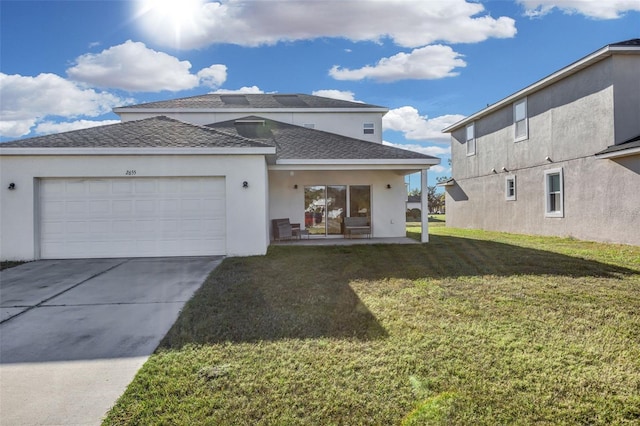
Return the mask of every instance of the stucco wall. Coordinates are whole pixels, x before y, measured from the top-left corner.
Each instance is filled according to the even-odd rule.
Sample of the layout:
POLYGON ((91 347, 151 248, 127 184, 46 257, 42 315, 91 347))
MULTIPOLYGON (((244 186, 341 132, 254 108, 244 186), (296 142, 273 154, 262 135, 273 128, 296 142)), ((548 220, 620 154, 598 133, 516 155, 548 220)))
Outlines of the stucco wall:
MULTIPOLYGON (((620 135, 640 134, 640 115, 632 119, 627 115, 628 110, 638 114, 637 77, 633 82, 628 70, 618 68, 631 66, 628 61, 608 58, 527 97, 529 139, 514 143, 512 105, 507 106, 475 122, 476 155, 467 156, 464 141, 465 128, 452 133, 452 175, 456 182, 455 186, 446 188, 447 226, 474 228, 530 234, 569 236, 589 240, 640 244, 640 232, 628 232, 640 228, 640 160, 638 156, 616 161, 595 158, 594 154, 619 141, 620 135), (564 176, 564 218, 545 218, 544 170, 562 167, 564 176), (505 175, 516 175, 517 201, 505 201, 505 175), (618 95, 624 88, 613 87, 614 77, 628 85, 630 94, 618 95), (617 118, 620 109, 624 109, 622 121, 617 118), (630 108, 635 95, 636 106, 630 108), (614 123, 614 104, 617 119, 614 123)), ((640 60, 636 55, 634 65, 640 60)))
POLYGON ((203 125, 237 119, 251 115, 256 115, 273 120, 301 126, 308 124, 314 124, 316 129, 382 144, 382 113, 376 112, 303 112, 264 112, 257 110, 252 112, 217 112, 177 113, 173 112, 159 113, 140 113, 124 112, 120 113, 121 121, 127 121, 143 119, 160 115, 165 115, 186 122, 203 125), (374 123, 374 134, 363 134, 363 123, 374 123))
POLYGON ((266 166, 263 156, 257 155, 234 156, 182 155, 148 155, 144 156, 0 156, 0 189, 3 193, 0 209, 0 258, 4 260, 31 260, 36 256, 38 239, 37 231, 38 211, 36 205, 36 187, 38 178, 61 177, 125 177, 125 170, 136 170, 136 177, 186 176, 224 176, 226 180, 226 216, 227 252, 229 256, 259 255, 265 253, 270 240, 264 220, 267 216, 267 189, 265 184, 266 166), (9 182, 15 182, 17 190, 7 191, 9 182), (250 184, 246 189, 242 187, 243 180, 250 184))
POLYGON ((615 111, 615 144, 618 144, 640 135, 640 55, 618 55, 613 57, 613 68, 615 111))
POLYGON ((304 223, 304 186, 317 185, 371 185, 372 232, 374 237, 406 237, 405 214, 406 191, 403 175, 390 171, 273 171, 269 172, 270 189, 269 187, 270 207, 269 215, 271 219, 278 218, 288 218, 295 223, 304 223), (388 184, 392 185, 390 189, 386 188, 388 184), (296 190, 293 185, 299 185, 296 190))
POLYGON ((455 186, 447 189, 446 197, 447 215, 447 226, 466 228, 476 228, 534 235, 554 235, 589 240, 640 245, 640 200, 638 189, 640 185, 640 156, 623 158, 616 161, 591 157, 480 177, 457 181, 455 186), (544 170, 562 167, 564 180, 564 218, 545 217, 544 170), (516 179, 516 201, 506 201, 505 196, 505 179, 506 175, 514 175, 516 179))

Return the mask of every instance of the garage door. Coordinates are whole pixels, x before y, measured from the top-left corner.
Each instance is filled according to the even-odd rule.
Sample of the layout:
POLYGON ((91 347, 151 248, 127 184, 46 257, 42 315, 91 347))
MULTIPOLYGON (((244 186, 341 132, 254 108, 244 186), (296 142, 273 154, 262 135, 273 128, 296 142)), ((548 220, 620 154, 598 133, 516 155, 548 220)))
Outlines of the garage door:
POLYGON ((186 178, 41 179, 39 188, 40 210, 40 255, 42 259, 69 258, 223 255, 226 251, 225 190, 225 178, 190 178, 186 178))

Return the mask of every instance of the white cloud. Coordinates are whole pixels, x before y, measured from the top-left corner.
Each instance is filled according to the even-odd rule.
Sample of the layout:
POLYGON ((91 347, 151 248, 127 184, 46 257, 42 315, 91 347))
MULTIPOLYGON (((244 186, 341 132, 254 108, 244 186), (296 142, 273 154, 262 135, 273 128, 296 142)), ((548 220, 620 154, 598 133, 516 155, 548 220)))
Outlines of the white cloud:
POLYGON ((181 61, 175 57, 146 47, 144 43, 129 40, 122 44, 108 48, 97 54, 88 53, 77 58, 75 65, 67 70, 67 74, 71 79, 99 87, 115 88, 135 92, 157 92, 165 90, 176 91, 192 89, 202 84, 212 88, 219 87, 226 79, 226 65, 213 65, 200 71, 196 75, 189 72, 192 66, 189 61, 181 61))
POLYGON ((312 95, 317 96, 330 98, 335 99, 363 103, 355 99, 355 94, 350 91, 343 91, 332 89, 325 89, 323 90, 312 91, 312 95))
POLYGON ((35 124, 36 120, 35 119, 15 120, 6 120, 2 119, 0 122, 0 136, 13 138, 23 136, 28 134, 30 130, 35 124))
POLYGON ((233 90, 231 89, 219 89, 211 93, 226 94, 261 94, 265 92, 258 87, 256 86, 251 86, 249 87, 245 86, 238 89, 233 90))
POLYGON ((616 19, 621 17, 625 12, 632 11, 640 11, 640 0, 518 0, 519 3, 525 7, 525 15, 532 17, 540 17, 550 13, 555 7, 567 14, 572 14, 577 13, 591 18, 600 19, 616 19))
POLYGON ((204 69, 200 70, 197 74, 201 84, 211 88, 216 88, 222 85, 226 81, 227 75, 227 67, 224 65, 216 64, 204 69))
POLYGON ((429 170, 430 172, 439 173, 445 173, 450 174, 452 169, 441 165, 434 165, 436 166, 432 166, 429 170))
POLYGON ((419 115, 418 110, 410 106, 406 106, 390 110, 383 118, 383 130, 391 130, 403 132, 405 138, 413 140, 432 140, 447 144, 450 140, 450 135, 441 133, 441 130, 463 119, 465 116, 456 114, 452 114, 431 118, 419 115))
POLYGON ((464 0, 428 1, 404 0, 371 1, 282 0, 277 2, 267 1, 225 0, 215 1, 191 0, 182 5, 179 13, 167 8, 166 2, 152 2, 148 0, 137 0, 134 13, 143 31, 157 43, 181 49, 190 49, 218 43, 229 43, 247 46, 274 44, 281 41, 308 40, 323 37, 338 37, 356 41, 379 41, 387 37, 398 45, 411 48, 422 46, 438 41, 453 43, 471 43, 483 41, 489 38, 509 38, 516 34, 515 21, 508 17, 494 18, 486 13, 483 4, 464 0))
POLYGON ((424 146, 416 144, 398 144, 386 141, 382 141, 384 145, 407 150, 420 153, 427 155, 439 157, 444 156, 450 156, 450 147, 432 146, 424 146))
POLYGON ((47 116, 57 116, 70 118, 81 117, 95 117, 110 112, 114 106, 134 102, 130 99, 124 99, 109 93, 84 88, 57 75, 44 73, 34 77, 0 73, 0 128, 0 135, 7 137, 19 137, 28 134, 31 128, 47 116))
POLYGON ((411 79, 437 79, 459 75, 454 69, 460 67, 465 67, 467 63, 460 59, 461 55, 448 46, 438 45, 432 45, 416 49, 409 53, 399 53, 393 56, 379 60, 375 66, 367 66, 354 70, 345 69, 335 66, 329 71, 330 76, 338 80, 361 80, 367 78, 387 82, 411 79))
POLYGON ((38 124, 34 130, 34 132, 41 135, 48 134, 58 133, 94 127, 112 124, 120 123, 120 120, 104 120, 100 121, 90 120, 78 120, 70 122, 60 122, 46 121, 38 124))

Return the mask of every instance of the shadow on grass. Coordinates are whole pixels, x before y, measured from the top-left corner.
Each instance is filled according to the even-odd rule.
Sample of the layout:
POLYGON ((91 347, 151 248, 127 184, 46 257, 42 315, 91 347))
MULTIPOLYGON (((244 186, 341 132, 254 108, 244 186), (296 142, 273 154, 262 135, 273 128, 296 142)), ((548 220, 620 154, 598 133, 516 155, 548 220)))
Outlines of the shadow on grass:
POLYGON ((201 344, 227 342, 252 342, 284 339, 331 338, 348 338, 365 340, 385 338, 388 334, 350 286, 354 280, 417 279, 439 279, 489 275, 500 276, 527 275, 616 278, 639 273, 635 270, 547 251, 488 241, 446 236, 432 235, 428 245, 365 245, 343 246, 272 246, 266 256, 226 259, 212 274, 184 309, 179 318, 161 344, 164 348, 179 347, 190 343, 201 344))

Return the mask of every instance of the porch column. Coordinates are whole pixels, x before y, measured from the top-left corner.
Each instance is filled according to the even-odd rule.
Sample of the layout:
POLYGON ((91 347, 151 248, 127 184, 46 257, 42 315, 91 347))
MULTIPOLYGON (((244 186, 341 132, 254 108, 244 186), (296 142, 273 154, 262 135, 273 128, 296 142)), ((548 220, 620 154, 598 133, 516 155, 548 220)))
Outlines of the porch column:
POLYGON ((427 175, 428 169, 422 169, 421 172, 421 224, 422 228, 421 237, 421 242, 425 243, 429 242, 428 217, 428 199, 427 195, 428 191, 427 186, 427 175))

